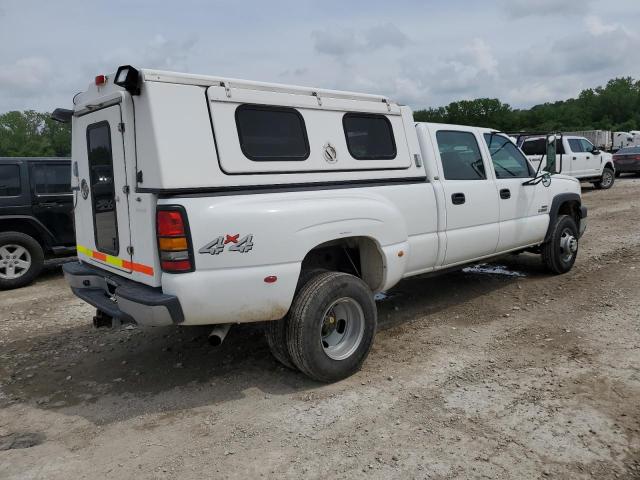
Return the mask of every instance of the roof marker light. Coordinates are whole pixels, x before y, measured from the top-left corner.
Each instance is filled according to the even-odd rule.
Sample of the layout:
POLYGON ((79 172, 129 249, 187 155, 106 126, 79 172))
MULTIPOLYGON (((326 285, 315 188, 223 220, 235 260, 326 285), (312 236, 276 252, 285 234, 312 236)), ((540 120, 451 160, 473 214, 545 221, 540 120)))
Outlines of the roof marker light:
POLYGON ((98 86, 102 86, 106 84, 107 82, 107 77, 104 75, 97 75, 95 78, 95 85, 98 86))

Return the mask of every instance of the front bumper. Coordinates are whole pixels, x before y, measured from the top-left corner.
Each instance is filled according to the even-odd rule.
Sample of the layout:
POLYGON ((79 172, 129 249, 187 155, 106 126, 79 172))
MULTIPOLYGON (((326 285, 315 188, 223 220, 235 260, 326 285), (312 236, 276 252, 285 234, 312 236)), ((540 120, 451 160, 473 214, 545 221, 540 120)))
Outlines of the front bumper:
POLYGON ((64 275, 74 294, 94 307, 122 323, 135 323, 145 326, 163 326, 181 323, 185 320, 181 306, 177 297, 162 293, 161 289, 151 287, 129 280, 96 267, 79 262, 71 262, 63 265, 64 275))

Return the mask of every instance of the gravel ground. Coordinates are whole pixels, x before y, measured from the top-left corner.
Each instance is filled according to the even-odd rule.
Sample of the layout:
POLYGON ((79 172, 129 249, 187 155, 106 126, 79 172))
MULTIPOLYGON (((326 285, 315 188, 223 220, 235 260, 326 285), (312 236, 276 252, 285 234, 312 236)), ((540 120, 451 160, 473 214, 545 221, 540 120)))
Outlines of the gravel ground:
POLYGON ((320 385, 280 366, 271 356, 258 326, 235 326, 220 349, 208 346, 206 329, 190 328, 94 330, 91 326, 92 309, 71 294, 57 266, 51 268, 34 285, 17 291, 0 292, 0 479, 159 478, 433 478, 640 478, 640 179, 621 178, 609 192, 583 187, 590 221, 575 268, 563 277, 548 276, 535 255, 510 256, 482 267, 436 277, 405 280, 380 301, 380 329, 373 349, 361 372, 335 385, 320 385))

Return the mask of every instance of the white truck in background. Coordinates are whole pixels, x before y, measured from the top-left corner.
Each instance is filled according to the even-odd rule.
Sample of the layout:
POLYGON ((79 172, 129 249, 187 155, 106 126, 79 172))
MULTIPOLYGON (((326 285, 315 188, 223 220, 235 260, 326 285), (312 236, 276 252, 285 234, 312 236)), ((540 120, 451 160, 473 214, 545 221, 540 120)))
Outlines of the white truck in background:
MULTIPOLYGON (((598 189, 608 189, 612 187, 615 181, 615 169, 612 154, 602 151, 585 137, 565 134, 554 135, 556 143, 556 163, 560 172, 574 177, 583 182, 590 182, 598 189)), ((547 144, 548 136, 538 135, 523 135, 518 138, 518 145, 537 168, 548 153, 547 144)))
POLYGON ((601 151, 610 152, 614 152, 622 148, 636 146, 640 146, 640 131, 620 132, 622 131, 614 132, 606 130, 589 130, 585 131, 579 131, 563 132, 563 135, 585 138, 601 151))
POLYGON ((62 267, 74 294, 97 308, 96 325, 133 321, 144 326, 212 325, 212 338, 220 343, 233 323, 264 322, 267 340, 275 357, 285 365, 322 382, 336 381, 357 371, 371 349, 377 322, 374 294, 392 287, 402 279, 426 273, 440 272, 507 253, 526 251, 539 253, 551 273, 563 273, 572 269, 586 224, 586 209, 582 204, 579 182, 571 177, 538 171, 506 136, 490 129, 414 122, 411 109, 381 96, 123 67, 112 75, 99 75, 86 91, 75 96, 72 110, 57 109, 52 116, 72 123, 72 152, 78 261, 62 267))

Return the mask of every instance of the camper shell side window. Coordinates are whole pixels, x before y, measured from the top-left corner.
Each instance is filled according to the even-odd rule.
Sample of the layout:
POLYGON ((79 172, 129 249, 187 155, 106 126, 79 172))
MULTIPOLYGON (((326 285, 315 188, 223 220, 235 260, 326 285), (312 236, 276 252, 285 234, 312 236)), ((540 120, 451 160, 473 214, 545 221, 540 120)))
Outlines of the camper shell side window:
POLYGON ((275 106, 244 104, 237 107, 235 113, 235 118, 240 145, 243 153, 250 160, 259 162, 266 161, 304 161, 309 157, 310 153, 308 138, 304 118, 295 108, 275 106))
POLYGON ((353 113, 346 113, 343 117, 343 126, 347 145, 349 152, 354 159, 359 160, 390 160, 395 158, 397 154, 396 146, 392 126, 389 120, 386 116, 377 114, 353 113))

